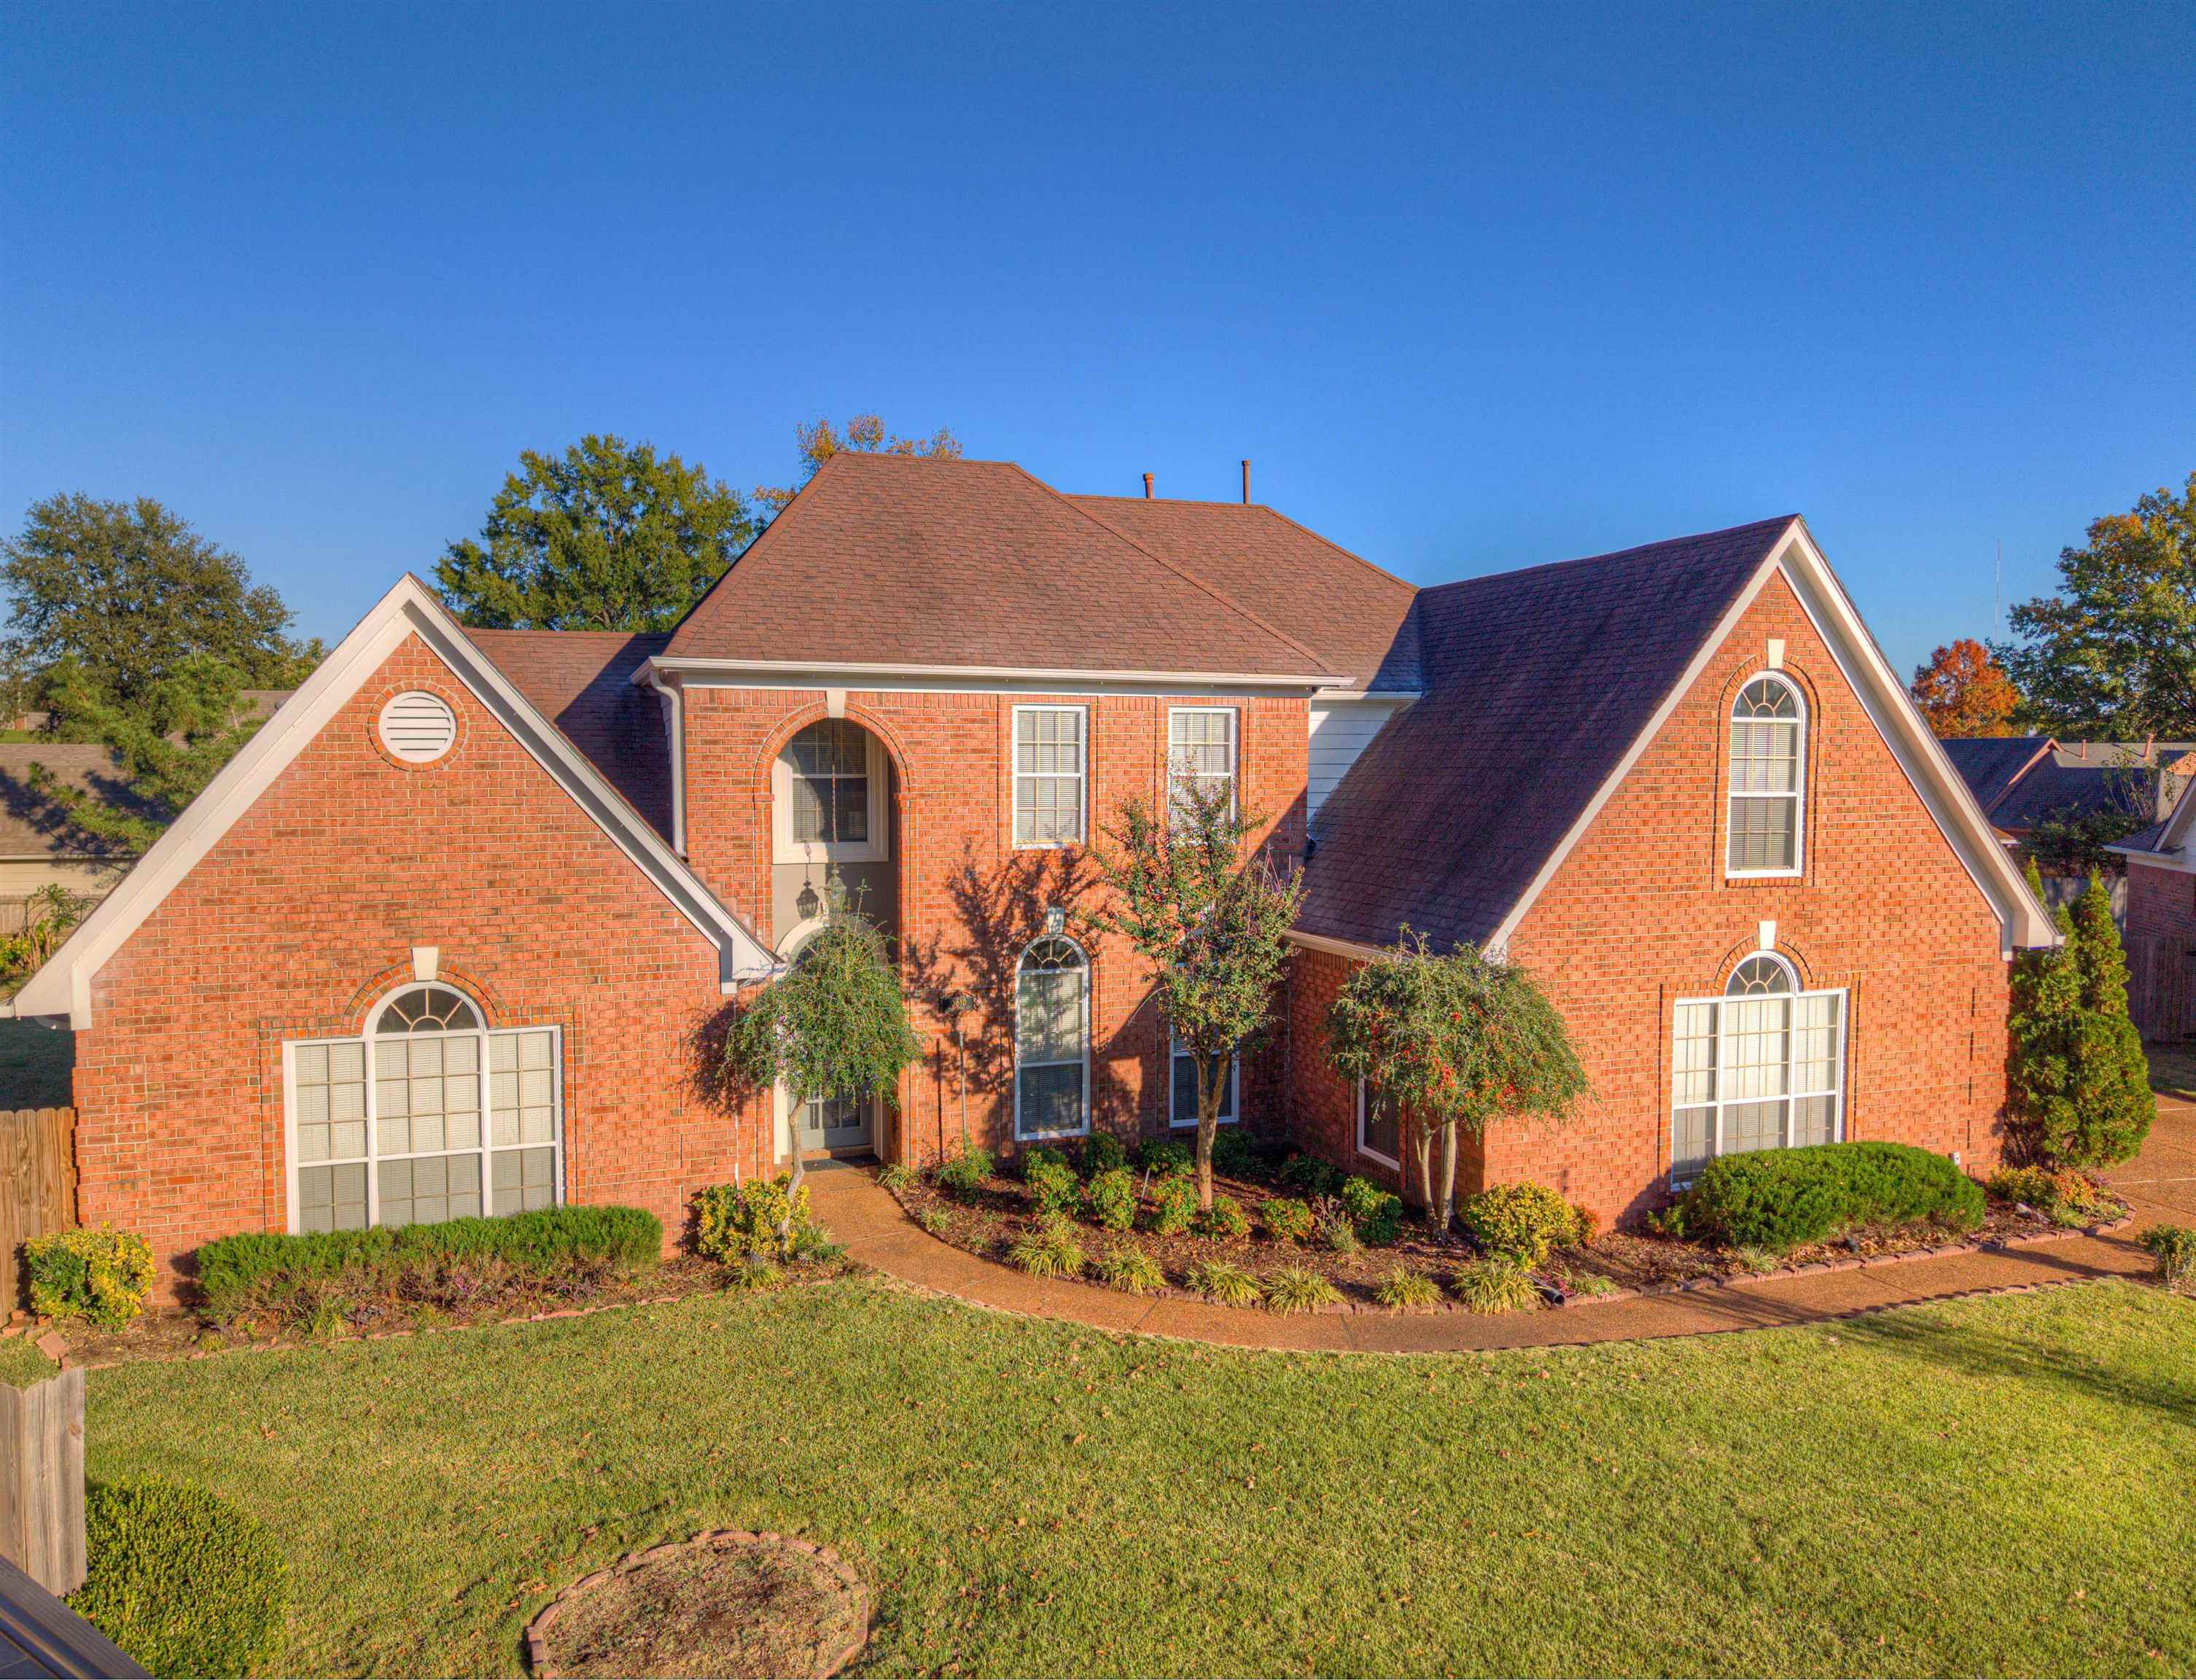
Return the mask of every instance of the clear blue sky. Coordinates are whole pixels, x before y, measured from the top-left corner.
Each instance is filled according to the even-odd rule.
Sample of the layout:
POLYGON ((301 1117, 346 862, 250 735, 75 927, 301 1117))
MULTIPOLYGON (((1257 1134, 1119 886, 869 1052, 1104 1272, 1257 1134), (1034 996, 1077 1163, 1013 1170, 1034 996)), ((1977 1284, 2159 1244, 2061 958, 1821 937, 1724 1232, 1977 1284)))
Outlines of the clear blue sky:
POLYGON ((2039 591, 2088 519, 2196 469, 2196 3, 2156 5, 1212 8, 563 6, 4 6, 0 34, 0 521, 57 490, 162 498, 282 589, 307 632, 338 634, 393 578, 471 531, 521 448, 558 449, 590 429, 650 439, 743 486, 789 476, 796 420, 874 409, 902 431, 951 426, 973 455, 1011 457, 1063 489, 1230 497, 1245 455, 1259 497, 1414 581, 1435 581, 1803 511, 1895 660, 1990 625, 1993 546, 2002 539, 2008 599, 2039 591))

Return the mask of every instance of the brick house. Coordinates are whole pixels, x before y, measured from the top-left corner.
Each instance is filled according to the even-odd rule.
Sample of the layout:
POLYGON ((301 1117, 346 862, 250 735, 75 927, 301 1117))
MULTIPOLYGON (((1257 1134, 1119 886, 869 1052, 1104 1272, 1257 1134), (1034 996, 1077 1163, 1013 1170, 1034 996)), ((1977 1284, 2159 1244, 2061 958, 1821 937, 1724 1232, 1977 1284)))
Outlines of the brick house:
POLYGON ((2183 797, 2166 819, 2107 849, 2124 856, 2126 866, 2124 936, 2130 970, 2130 1013, 2146 1039, 2166 1042, 2196 1037, 2196 797, 2183 797))
POLYGON ((1392 1116, 1326 1064, 1321 1009, 1345 973, 1411 927, 1505 950, 1536 970, 1569 1018, 1595 1088, 1573 1124, 1546 1133, 1497 1127, 1467 1165, 1467 1184, 1538 1178, 1612 1218, 1648 1208, 1709 1153, 1849 1136, 1903 1138, 1985 1167, 1996 1156, 2008 958, 2050 930, 1797 518, 1419 591, 1260 506, 1061 495, 1012 465, 841 455, 826 466, 675 629, 660 635, 463 629, 416 579, 402 579, 27 987, 16 1007, 74 1027, 82 1214, 145 1231, 169 1263, 217 1234, 423 1219, 574 1200, 644 1205, 673 1229, 700 1185, 773 1168, 790 1148, 927 1161, 969 1134, 998 1149, 1090 1129, 1149 1135, 1192 1118, 1187 1075, 1133 954, 1088 932, 1089 843, 1129 797, 1161 802, 1178 777, 1232 786, 1273 859, 1307 869, 1308 902, 1273 1034, 1239 1068, 1227 1115, 1375 1174, 1393 1173, 1392 1116), (897 940, 924 1057, 887 1100, 724 1097, 705 1076, 707 1044, 730 999, 797 960, 838 883, 897 940))

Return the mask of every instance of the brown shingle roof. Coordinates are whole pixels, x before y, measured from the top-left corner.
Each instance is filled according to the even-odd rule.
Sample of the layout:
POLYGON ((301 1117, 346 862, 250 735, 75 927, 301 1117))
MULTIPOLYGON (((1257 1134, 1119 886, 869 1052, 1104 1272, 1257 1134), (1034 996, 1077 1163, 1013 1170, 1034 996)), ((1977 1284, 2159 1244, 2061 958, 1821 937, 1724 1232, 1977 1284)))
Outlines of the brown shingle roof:
POLYGON ((1345 673, 1367 689, 1415 690, 1419 675, 1416 631, 1409 613, 1417 588, 1263 505, 1075 495, 1067 498, 1147 549, 1212 584, 1295 640, 1316 651, 1327 668, 1345 673))
POLYGON ((31 789, 32 765, 43 764, 61 783, 118 808, 144 811, 142 803, 132 798, 113 755, 103 745, 44 740, 0 743, 0 858, 103 858, 127 856, 126 849, 77 829, 57 807, 31 789))
POLYGON ((1318 654, 1199 575, 1147 548, 1011 463, 908 458, 847 453, 831 459, 673 631, 667 652, 674 657, 846 663, 1304 675, 1326 669, 1318 654))
POLYGON ((468 629, 465 634, 540 713, 556 725, 631 805, 667 840, 671 835, 671 780, 667 739, 659 700, 632 682, 632 674, 650 658, 665 650, 667 634, 617 632, 468 629))
POLYGON ((1385 727, 1320 810, 1300 930, 1368 945, 1391 945, 1406 922, 1443 947, 1488 941, 1652 717, 1719 619, 1794 520, 1789 516, 1730 530, 1425 589, 1416 597, 1425 696, 1385 727))

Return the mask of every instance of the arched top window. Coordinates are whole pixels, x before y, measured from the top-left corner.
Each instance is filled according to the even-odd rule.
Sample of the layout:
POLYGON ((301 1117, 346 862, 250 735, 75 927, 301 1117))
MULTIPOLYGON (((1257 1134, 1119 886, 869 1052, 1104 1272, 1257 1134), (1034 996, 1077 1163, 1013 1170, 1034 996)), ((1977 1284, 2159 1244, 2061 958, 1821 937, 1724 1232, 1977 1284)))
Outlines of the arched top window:
POLYGON ((1763 953, 1746 959, 1734 971, 1725 988, 1726 997, 1769 996, 1789 994, 1799 990, 1794 972, 1783 958, 1763 953))
POLYGON ((397 1034, 481 1030, 482 1022, 473 1005, 465 996, 448 987, 430 985, 419 987, 398 994, 382 1005, 372 1028, 377 1035, 397 1034))
POLYGON ((1737 877, 1793 875, 1800 872, 1806 746, 1805 704, 1796 686, 1781 675, 1765 673, 1747 682, 1733 703, 1731 715, 1727 874, 1737 877))
POLYGON ((1065 936, 1049 936, 1033 941, 1023 953, 1017 972, 1015 1033, 1016 1066, 1015 1111, 1016 1137, 1022 1139, 1080 1134, 1089 1130, 1089 988, 1088 960, 1079 946, 1065 936))
POLYGON ((888 773, 881 743, 853 720, 825 718, 798 730, 780 751, 774 773, 776 861, 882 861, 888 857, 886 797, 888 773))

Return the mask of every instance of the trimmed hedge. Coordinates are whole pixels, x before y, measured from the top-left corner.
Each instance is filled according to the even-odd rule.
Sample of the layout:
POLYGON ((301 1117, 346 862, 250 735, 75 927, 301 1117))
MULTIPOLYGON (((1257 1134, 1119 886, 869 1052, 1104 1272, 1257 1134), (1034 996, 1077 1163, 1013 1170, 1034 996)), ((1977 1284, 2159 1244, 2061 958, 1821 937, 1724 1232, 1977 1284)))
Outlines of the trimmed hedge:
POLYGON ((223 1322, 288 1293, 319 1285, 349 1284, 365 1289, 387 1285, 406 1273, 443 1271, 469 1263, 498 1262, 521 1280, 544 1282, 576 1272, 602 1270, 627 1275, 654 1268, 662 1257, 662 1221, 642 1209, 615 1206, 563 1206, 503 1217, 461 1219, 441 1223, 298 1235, 245 1233, 205 1244, 196 1253, 199 1289, 211 1317, 223 1322))
POLYGON ((1529 1269, 1542 1265, 1551 1250, 1581 1238, 1579 1213, 1557 1192, 1535 1183, 1523 1181, 1493 1186, 1464 1201, 1457 1210, 1458 1221, 1486 1257, 1512 1261, 1529 1269))
POLYGON ((140 1235, 103 1225, 96 1228, 69 1230, 28 1240, 23 1246, 31 1306, 38 1314, 59 1320, 82 1318, 103 1328, 114 1329, 125 1325, 141 1315, 155 1279, 154 1260, 148 1242, 140 1235))
POLYGON ((208 1492, 193 1487, 151 1480, 91 1487, 84 1499, 88 1572, 84 1585, 68 1599, 71 1606, 156 1677, 245 1676, 270 1660, 280 1642, 288 1590, 288 1568, 274 1537, 266 1526, 208 1492))
POLYGON ((1984 1189, 1947 1158, 1913 1146, 1882 1142, 1851 1142, 1725 1156, 1712 1160, 1678 1206, 1685 1234, 1733 1247, 1752 1247, 1778 1254, 1824 1239, 1841 1230, 1864 1224, 1898 1225, 1929 1221, 1956 1231, 1979 1225, 1986 1210, 1984 1189))

